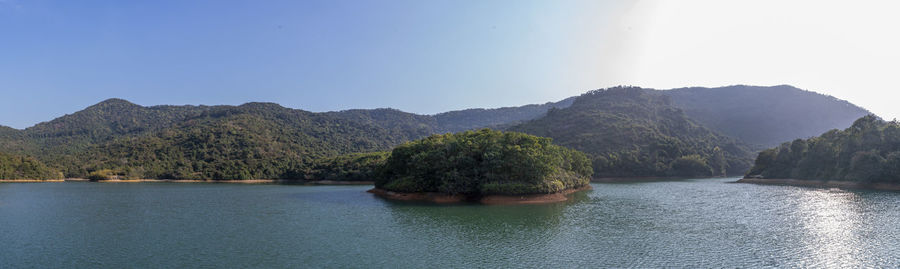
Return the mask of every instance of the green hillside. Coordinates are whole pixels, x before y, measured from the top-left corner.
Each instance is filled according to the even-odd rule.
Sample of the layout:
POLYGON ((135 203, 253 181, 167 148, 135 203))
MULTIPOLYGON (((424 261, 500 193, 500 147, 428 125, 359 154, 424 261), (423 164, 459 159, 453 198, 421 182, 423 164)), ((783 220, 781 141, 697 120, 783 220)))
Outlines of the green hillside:
POLYGON ((27 179, 38 179, 42 180, 51 179, 62 179, 62 174, 50 168, 49 168, 41 162, 31 157, 17 155, 13 155, 0 152, 0 179, 4 180, 27 179))
POLYGON ((705 176, 743 173, 750 167, 751 153, 744 144, 700 126, 672 104, 668 97, 653 90, 628 87, 619 87, 589 92, 577 98, 569 108, 553 109, 544 117, 511 127, 510 130, 553 138, 554 143, 579 150, 588 154, 593 163, 595 176, 603 177, 664 176, 705 176))

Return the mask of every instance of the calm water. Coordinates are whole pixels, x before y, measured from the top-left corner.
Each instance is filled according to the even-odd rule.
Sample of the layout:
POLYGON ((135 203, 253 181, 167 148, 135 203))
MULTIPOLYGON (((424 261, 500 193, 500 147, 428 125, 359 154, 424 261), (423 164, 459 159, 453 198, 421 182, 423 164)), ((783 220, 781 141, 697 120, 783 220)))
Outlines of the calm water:
POLYGON ((111 184, 83 183, 0 184, 0 268, 35 267, 39 268, 244 267, 386 267, 741 267, 900 267, 900 193, 726 183, 735 179, 704 179, 683 181, 627 184, 594 184, 595 190, 578 194, 575 200, 560 205, 492 206, 465 205, 443 206, 383 201, 364 192, 369 186, 323 186, 155 183, 111 184))

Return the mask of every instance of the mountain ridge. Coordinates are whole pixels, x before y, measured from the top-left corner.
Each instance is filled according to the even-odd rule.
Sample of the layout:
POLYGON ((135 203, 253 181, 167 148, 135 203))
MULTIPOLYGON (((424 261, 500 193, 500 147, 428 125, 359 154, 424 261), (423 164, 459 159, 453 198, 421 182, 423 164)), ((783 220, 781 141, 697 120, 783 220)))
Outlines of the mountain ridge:
MULTIPOLYGON (((81 110, 22 130, 0 127, 0 152, 32 156, 72 176, 82 176, 100 169, 115 170, 133 177, 218 178, 222 179, 299 177, 307 174, 315 159, 329 158, 348 153, 382 151, 403 143, 435 134, 483 128, 512 129, 532 121, 548 118, 561 111, 571 111, 572 106, 585 108, 583 103, 591 100, 615 107, 614 100, 580 99, 606 90, 601 89, 558 101, 514 107, 458 110, 432 115, 420 115, 391 108, 369 109, 353 109, 328 112, 314 112, 286 107, 270 102, 250 102, 239 105, 166 105, 142 106, 123 99, 110 98, 81 110)), ((726 132, 735 126, 713 124, 709 119, 685 116, 691 113, 712 113, 724 118, 756 117, 762 123, 766 114, 750 113, 705 101, 722 92, 744 92, 773 87, 730 86, 718 88, 686 88, 670 90, 641 89, 645 99, 622 99, 634 105, 627 113, 612 114, 625 128, 617 128, 622 132, 608 132, 591 143, 609 143, 625 134, 653 134, 649 139, 632 141, 630 152, 647 147, 642 142, 662 141, 660 145, 675 145, 676 150, 653 168, 643 167, 658 173, 670 170, 672 165, 689 166, 714 159, 721 163, 713 148, 720 148, 732 169, 739 169, 735 158, 748 144, 726 142, 726 132), (690 148, 705 144, 696 141, 713 141, 718 147, 690 148), (698 137, 679 137, 681 131, 698 137)), ((820 106, 827 108, 836 104, 851 107, 850 112, 863 110, 847 102, 832 97, 832 101, 820 106)), ((804 96, 814 94, 788 86, 774 86, 781 91, 804 96)), ((838 117, 826 118, 823 122, 834 128, 843 128, 831 118, 841 119, 851 113, 838 113, 838 117)), ((568 128, 591 124, 599 118, 582 117, 568 128)), ((808 120, 810 116, 805 114, 785 115, 795 121, 808 120)), ((822 97, 791 99, 817 103, 822 97)), ((746 101, 752 105, 767 101, 764 97, 746 101)), ((569 141, 568 146, 576 148, 586 146, 569 141)), ((609 145, 623 150, 627 145, 609 145)), ((717 173, 724 169, 709 167, 717 173)), ((558 134, 543 132, 552 138, 558 134)), ((594 169, 602 173, 610 170, 594 169)))

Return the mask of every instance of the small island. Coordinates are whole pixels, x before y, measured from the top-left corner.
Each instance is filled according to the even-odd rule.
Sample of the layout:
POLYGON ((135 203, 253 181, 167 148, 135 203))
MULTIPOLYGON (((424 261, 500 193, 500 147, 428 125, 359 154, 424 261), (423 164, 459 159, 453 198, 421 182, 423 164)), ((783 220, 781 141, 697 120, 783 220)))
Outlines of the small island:
POLYGON ((753 167, 744 179, 737 181, 743 183, 777 184, 833 187, 864 188, 888 190, 900 190, 900 123, 895 121, 887 122, 873 115, 869 115, 855 121, 851 127, 845 130, 832 130, 818 137, 807 139, 798 139, 775 148, 766 150, 760 153, 753 167))
POLYGON ((470 131, 453 134, 433 135, 427 138, 407 143, 394 148, 376 177, 375 186, 370 192, 387 199, 428 201, 442 203, 471 201, 489 204, 513 204, 559 202, 567 200, 567 195, 578 191, 590 189, 590 177, 593 172, 590 161, 584 153, 552 144, 551 139, 514 132, 504 132, 486 129, 470 131))

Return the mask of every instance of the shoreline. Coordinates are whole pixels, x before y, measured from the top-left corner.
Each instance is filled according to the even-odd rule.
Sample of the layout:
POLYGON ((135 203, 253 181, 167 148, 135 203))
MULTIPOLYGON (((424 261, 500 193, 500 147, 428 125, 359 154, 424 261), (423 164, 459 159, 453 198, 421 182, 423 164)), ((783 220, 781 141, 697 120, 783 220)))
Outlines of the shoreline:
POLYGON ((783 179, 748 178, 742 178, 734 182, 737 183, 743 183, 767 185, 785 185, 811 187, 847 188, 852 189, 866 189, 875 190, 896 191, 900 191, 900 184, 882 183, 870 183, 846 181, 824 180, 783 179))
POLYGON ((67 180, 63 179, 50 179, 46 180, 32 179, 0 179, 0 183, 41 183, 48 182, 46 183, 55 182, 64 182, 67 180))
POLYGON ((503 205, 526 204, 541 204, 563 202, 569 200, 568 196, 577 192, 593 189, 589 184, 580 188, 570 189, 555 193, 543 194, 513 195, 488 195, 478 198, 474 198, 461 195, 453 195, 430 192, 406 193, 394 192, 376 188, 366 191, 379 197, 391 200, 430 202, 440 204, 471 202, 475 202, 487 205, 503 205))
POLYGON ((737 175, 733 176, 726 176, 704 177, 610 177, 592 178, 590 183, 635 183, 654 182, 673 181, 693 179, 716 178, 729 178, 738 177, 741 175, 737 175))
POLYGON ((103 183, 220 183, 243 184, 287 184, 310 185, 373 185, 375 181, 347 181, 317 180, 312 181, 304 180, 285 180, 265 179, 243 180, 186 180, 164 179, 136 179, 114 180, 105 180, 93 181, 88 179, 78 178, 68 178, 66 179, 38 180, 27 179, 15 180, 0 180, 0 183, 34 183, 67 182, 80 182, 103 183))

